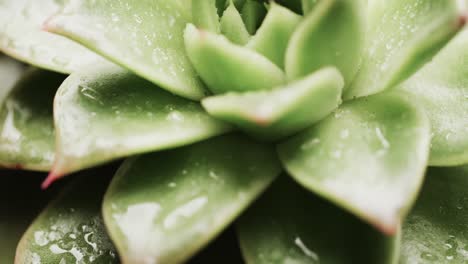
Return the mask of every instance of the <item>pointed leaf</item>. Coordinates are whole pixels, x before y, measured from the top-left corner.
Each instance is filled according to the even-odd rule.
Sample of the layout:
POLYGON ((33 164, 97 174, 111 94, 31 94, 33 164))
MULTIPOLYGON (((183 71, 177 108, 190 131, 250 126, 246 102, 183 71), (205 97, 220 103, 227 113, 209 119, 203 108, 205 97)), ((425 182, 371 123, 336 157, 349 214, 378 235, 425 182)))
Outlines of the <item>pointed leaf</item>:
POLYGON ((18 168, 32 170, 47 171, 51 169, 54 158, 55 148, 55 139, 53 119, 53 101, 55 93, 65 77, 61 74, 49 72, 43 70, 31 69, 20 80, 9 93, 6 97, 0 109, 0 165, 5 167, 18 168))
POLYGON ((116 66, 111 65, 95 67, 83 72, 72 74, 63 84, 57 93, 55 101, 54 116, 57 133, 57 154, 50 180, 80 169, 87 168, 118 158, 140 153, 185 145, 223 133, 228 129, 226 125, 215 120, 206 113, 199 104, 173 95, 134 75, 116 66))
POLYGON ((36 218, 22 238, 18 246, 15 263, 119 263, 114 247, 106 233, 100 211, 100 205, 109 177, 103 177, 98 170, 88 175, 81 175, 79 181, 72 184, 36 218))
POLYGON ((185 39, 188 56, 201 77, 207 84, 211 91, 217 94, 232 91, 239 91, 237 92, 260 90, 268 90, 285 82, 285 76, 281 69, 260 54, 247 48, 236 45, 232 43, 223 36, 214 34, 200 30, 189 24, 186 29, 185 34, 185 39))
POLYGON ((216 33, 220 33, 220 24, 216 6, 216 0, 192 0, 192 13, 193 23, 199 28, 216 33))
POLYGON ((247 0, 242 9, 241 15, 247 30, 251 35, 255 34, 258 28, 261 24, 267 12, 265 5, 263 3, 253 0, 247 0))
POLYGON ((423 105, 431 121, 432 127, 432 139, 430 161, 430 165, 445 166, 468 164, 468 69, 468 28, 465 28, 427 65, 410 79, 402 84, 400 88, 415 95, 415 96, 423 105))
POLYGON ((205 94, 204 88, 197 76, 185 54, 183 38, 183 31, 191 16, 190 6, 186 0, 131 0, 125 1, 103 0, 98 1, 90 0, 67 1, 68 2, 60 13, 50 19, 46 25, 47 30, 66 36, 82 44, 119 64, 128 68, 137 74, 153 82, 163 88, 178 95, 193 99, 201 99, 205 94))
POLYGON ((212 115, 222 120, 230 122, 251 133, 258 136, 263 139, 270 138, 274 139, 292 134, 308 127, 325 117, 338 107, 341 102, 341 94, 344 83, 343 78, 336 68, 325 68, 298 81, 291 83, 284 87, 279 87, 271 91, 263 91, 243 93, 231 93, 207 98, 202 101, 204 108, 212 115))
POLYGON ((423 1, 417 0, 401 1, 369 0, 369 14, 366 45, 362 57, 362 63, 355 79, 345 94, 347 99, 377 93, 393 86, 413 74, 416 70, 430 59, 455 33, 460 27, 455 0, 427 0, 423 1))
POLYGON ((269 184, 281 170, 273 148, 237 135, 227 135, 183 148, 141 156, 127 161, 121 168, 115 177, 105 198, 104 205, 104 218, 112 238, 116 245, 124 263, 180 263, 185 261, 210 241, 250 204, 269 184))
POLYGON ((440 168, 430 169, 421 195, 418 200, 414 209, 409 215, 403 226, 402 246, 400 263, 404 264, 421 263, 433 264, 444 263, 468 263, 467 247, 468 243, 468 221, 468 178, 468 166, 456 168, 440 168))
POLYGON ((318 2, 314 9, 306 15, 305 19, 301 22, 294 32, 287 49, 286 56, 286 73, 289 79, 296 79, 307 75, 325 66, 334 65, 340 70, 344 77, 346 85, 350 82, 358 68, 359 64, 359 57, 363 42, 364 30, 363 13, 365 9, 364 0, 323 0, 318 2))
POLYGON ((69 73, 81 68, 89 64, 96 63, 103 60, 99 56, 79 45, 62 37, 43 31, 42 26, 45 20, 62 8, 64 1, 48 0, 0 0, 0 50, 9 55, 27 63, 43 68, 64 73, 69 73))
POLYGON ((269 11, 257 33, 249 42, 247 46, 268 58, 278 66, 284 69, 284 62, 285 54, 289 40, 294 31, 294 30, 301 20, 301 17, 286 8, 279 5, 272 1, 269 11))
POLYGON ((221 33, 225 36, 232 42, 239 45, 243 45, 247 43, 250 38, 250 35, 246 28, 241 16, 234 4, 231 0, 229 5, 222 15, 221 20, 221 33))
POLYGON ((400 94, 387 94, 389 93, 356 100, 343 105, 333 114, 315 126, 280 145, 279 150, 280 156, 286 168, 297 181, 309 189, 353 213, 388 234, 395 234, 399 224, 413 203, 423 179, 429 152, 430 134, 430 125, 422 109, 413 105, 412 99, 400 94))
POLYGON ((309 263, 346 264, 350 263, 371 264, 386 264, 395 263, 398 256, 398 237, 386 237, 347 213, 317 198, 291 181, 284 175, 241 217, 237 225, 240 243, 245 260, 249 264, 294 263, 309 263))
POLYGON ((4 99, 21 76, 26 68, 18 62, 4 55, 0 54, 0 79, 2 83, 0 87, 0 102, 3 102, 4 99))

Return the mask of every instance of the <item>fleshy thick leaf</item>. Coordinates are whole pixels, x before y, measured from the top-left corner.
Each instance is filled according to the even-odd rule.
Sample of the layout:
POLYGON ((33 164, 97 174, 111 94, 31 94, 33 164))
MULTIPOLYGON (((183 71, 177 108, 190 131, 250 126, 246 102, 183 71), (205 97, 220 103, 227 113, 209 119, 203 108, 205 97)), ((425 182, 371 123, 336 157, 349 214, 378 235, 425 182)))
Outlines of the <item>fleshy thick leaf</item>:
POLYGON ((220 33, 220 24, 216 6, 216 0, 192 0, 192 11, 193 23, 199 28, 216 33, 220 33))
POLYGON ((339 71, 334 68, 325 68, 302 79, 295 82, 291 83, 284 87, 279 87, 271 91, 262 91, 243 93, 231 93, 207 98, 202 101, 203 106, 212 115, 222 120, 228 121, 253 134, 263 139, 270 138, 276 139, 283 136, 287 136, 306 128, 325 117, 338 107, 341 102, 341 94, 344 84, 343 79, 339 71))
POLYGON ((347 213, 317 198, 291 181, 285 175, 276 182, 240 219, 237 225, 240 242, 244 257, 248 264, 318 263, 337 264, 359 263, 364 264, 386 264, 395 263, 398 256, 398 237, 386 237, 347 213))
POLYGON ((468 28, 465 28, 427 65, 407 81, 402 84, 400 88, 415 95, 424 106, 432 124, 432 140, 430 160, 430 165, 445 166, 468 164, 468 46, 468 28))
POLYGON ((92 68, 85 72, 76 73, 67 78, 57 93, 55 101, 54 115, 57 138, 57 154, 50 180, 80 169, 88 168, 107 161, 139 153, 175 147, 188 144, 220 134, 228 130, 228 126, 215 120, 206 113, 199 104, 173 95, 134 75, 116 66, 111 65, 92 68))
POLYGON ((414 209, 409 215, 403 226, 401 257, 400 263, 404 264, 421 263, 433 264, 446 263, 468 263, 468 221, 468 166, 456 168, 440 168, 430 169, 421 195, 418 200, 414 209))
POLYGON ((249 34, 253 35, 261 24, 267 13, 267 12, 266 8, 264 4, 258 1, 252 0, 247 0, 242 9, 241 15, 244 22, 246 28, 249 33, 249 34))
POLYGON ((363 0, 321 0, 299 25, 294 32, 287 49, 286 54, 286 73, 289 79, 296 79, 307 75, 323 67, 332 65, 338 68, 344 77, 346 84, 349 84, 358 68, 359 64, 359 58, 362 47, 365 26, 364 17, 365 4, 363 0))
POLYGON ((250 35, 246 28, 241 16, 239 12, 232 1, 233 0, 229 0, 230 4, 224 12, 220 22, 221 24, 221 33, 225 36, 232 42, 239 45, 243 45, 247 43, 250 39, 250 35))
POLYGON ((272 88, 285 82, 285 76, 281 69, 262 55, 245 47, 239 46, 232 43, 222 35, 216 35, 196 28, 192 25, 188 25, 185 32, 185 40, 188 56, 199 74, 206 83, 211 91, 216 94, 234 91, 239 92, 261 90, 271 90, 272 88))
POLYGON ((109 178, 99 174, 99 169, 71 185, 36 218, 22 238, 18 246, 15 263, 21 264, 26 263, 120 263, 114 248, 106 233, 100 211, 101 201, 109 178))
POLYGON ((304 14, 308 14, 319 1, 320 0, 301 0, 301 2, 302 10, 304 14))
POLYGON ((296 180, 309 189, 339 205, 372 224, 387 234, 394 234, 403 218, 413 203, 423 179, 429 152, 430 138, 430 125, 423 111, 418 107, 414 106, 411 99, 399 94, 390 94, 389 93, 356 100, 343 105, 332 115, 315 126, 280 145, 279 150, 280 156, 286 168, 296 180))
POLYGON ((62 11, 47 22, 46 26, 47 30, 66 36, 82 44, 158 85, 162 88, 181 96, 193 99, 200 99, 206 94, 203 85, 199 80, 188 59, 185 54, 183 38, 183 32, 186 25, 190 21, 191 11, 188 0, 130 0, 126 1, 104 0, 97 1, 91 0, 68 1, 62 11))
POLYGON ((190 146, 165 152, 150 154, 129 160, 121 168, 115 177, 105 198, 104 205, 104 218, 112 238, 116 245, 124 263, 182 263, 204 246, 222 230, 266 188, 280 172, 280 165, 273 148, 236 135, 227 135, 190 146))
POLYGON ((64 1, 48 0, 0 0, 0 50, 9 55, 27 63, 43 68, 64 73, 69 73, 88 65, 103 60, 102 58, 81 46, 65 38, 43 31, 42 26, 45 20, 58 11, 63 5, 64 1))
POLYGON ((284 7, 272 2, 270 8, 266 17, 256 34, 249 42, 246 46, 258 52, 268 58, 278 66, 284 69, 284 63, 285 55, 289 40, 294 31, 294 30, 301 20, 301 17, 284 7))
POLYGON ((11 90, 14 85, 22 75, 25 69, 20 63, 0 53, 0 78, 1 82, 0 89, 0 102, 3 102, 6 96, 11 90))
POLYGON ((50 170, 54 159, 55 147, 55 139, 53 119, 53 101, 55 93, 65 77, 64 75, 35 69, 28 71, 7 95, 0 109, 0 165, 5 167, 44 171, 50 170))
POLYGON ((410 76, 433 56, 455 33, 461 27, 456 6, 456 0, 417 0, 403 1, 369 0, 369 14, 366 45, 363 51, 361 66, 350 88, 345 95, 346 99, 377 93, 393 86, 410 76))

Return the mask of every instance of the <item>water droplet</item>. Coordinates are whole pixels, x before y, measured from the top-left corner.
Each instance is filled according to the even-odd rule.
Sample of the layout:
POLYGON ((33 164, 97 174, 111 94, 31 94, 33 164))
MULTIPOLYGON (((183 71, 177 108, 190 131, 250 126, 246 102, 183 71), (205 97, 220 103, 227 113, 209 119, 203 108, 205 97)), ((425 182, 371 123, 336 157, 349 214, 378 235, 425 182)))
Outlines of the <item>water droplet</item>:
POLYGON ((301 239, 300 237, 296 237, 294 241, 294 242, 298 248, 299 247, 304 254, 312 259, 316 262, 320 261, 319 260, 319 256, 314 252, 307 247, 301 239))

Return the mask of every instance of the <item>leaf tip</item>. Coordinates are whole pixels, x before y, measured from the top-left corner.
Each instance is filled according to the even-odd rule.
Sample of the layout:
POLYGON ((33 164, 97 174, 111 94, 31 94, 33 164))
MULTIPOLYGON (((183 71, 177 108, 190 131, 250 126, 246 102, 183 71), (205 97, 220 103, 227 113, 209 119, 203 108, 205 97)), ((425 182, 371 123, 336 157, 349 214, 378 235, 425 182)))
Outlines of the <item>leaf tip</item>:
POLYGON ((49 188, 54 182, 60 178, 58 174, 57 174, 53 171, 51 171, 47 177, 43 182, 41 185, 41 189, 45 190, 49 188))

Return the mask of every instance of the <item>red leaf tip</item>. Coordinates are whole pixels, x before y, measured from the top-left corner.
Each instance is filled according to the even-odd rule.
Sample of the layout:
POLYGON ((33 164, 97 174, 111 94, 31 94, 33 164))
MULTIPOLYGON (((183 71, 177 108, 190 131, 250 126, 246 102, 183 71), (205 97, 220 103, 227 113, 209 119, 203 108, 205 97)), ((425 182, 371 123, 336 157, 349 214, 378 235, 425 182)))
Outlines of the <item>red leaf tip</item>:
POLYGON ((60 177, 52 171, 43 182, 41 185, 41 187, 44 191, 46 189, 60 177))

